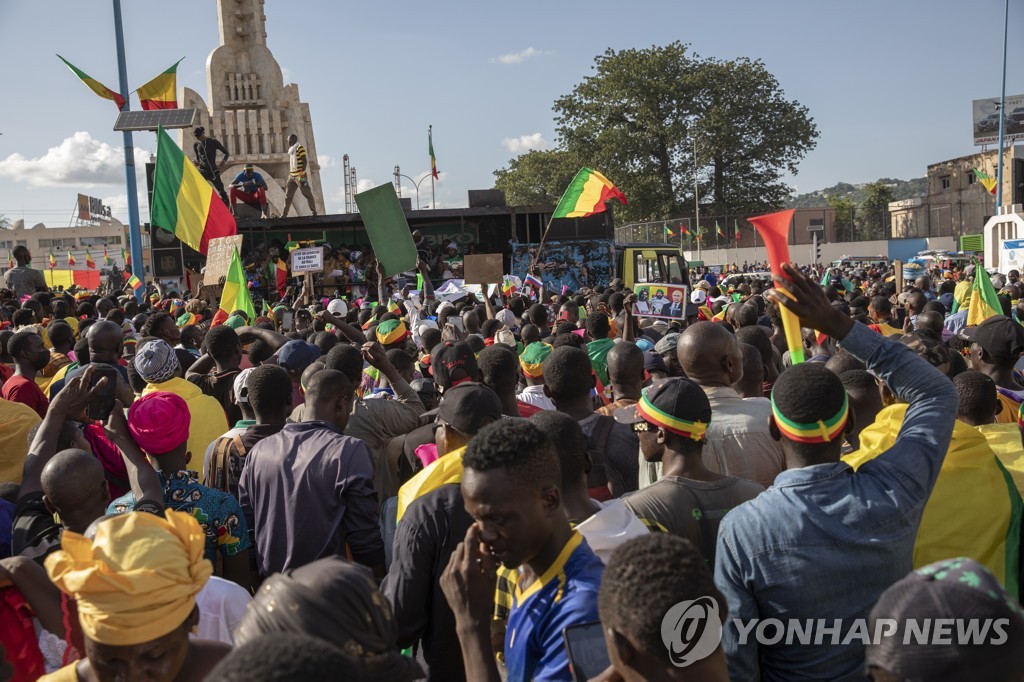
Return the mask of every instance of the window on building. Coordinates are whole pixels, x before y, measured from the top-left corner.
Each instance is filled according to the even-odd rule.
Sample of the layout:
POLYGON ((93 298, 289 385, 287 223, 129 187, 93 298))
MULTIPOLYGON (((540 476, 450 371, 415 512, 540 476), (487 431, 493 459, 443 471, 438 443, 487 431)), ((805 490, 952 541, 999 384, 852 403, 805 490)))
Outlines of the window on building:
POLYGON ((968 172, 966 175, 967 179, 967 183, 968 185, 972 185, 976 183, 977 179, 973 172, 968 172))
POLYGON ((945 190, 951 188, 951 176, 947 176, 940 177, 941 189, 945 190))
POLYGON ((72 248, 76 246, 76 240, 73 238, 58 238, 54 239, 40 239, 39 244, 40 248, 72 248))
POLYGON ((92 237, 79 238, 80 245, 84 247, 97 246, 103 246, 120 245, 122 242, 122 237, 114 235, 116 236, 92 237))

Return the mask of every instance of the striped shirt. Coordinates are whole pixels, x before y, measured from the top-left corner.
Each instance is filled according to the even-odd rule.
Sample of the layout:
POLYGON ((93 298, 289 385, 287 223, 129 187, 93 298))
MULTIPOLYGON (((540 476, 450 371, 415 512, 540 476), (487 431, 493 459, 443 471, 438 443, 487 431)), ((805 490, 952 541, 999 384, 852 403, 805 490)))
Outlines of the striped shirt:
POLYGON ((301 145, 297 143, 288 149, 290 167, 289 172, 290 177, 305 177, 307 166, 306 149, 301 145))

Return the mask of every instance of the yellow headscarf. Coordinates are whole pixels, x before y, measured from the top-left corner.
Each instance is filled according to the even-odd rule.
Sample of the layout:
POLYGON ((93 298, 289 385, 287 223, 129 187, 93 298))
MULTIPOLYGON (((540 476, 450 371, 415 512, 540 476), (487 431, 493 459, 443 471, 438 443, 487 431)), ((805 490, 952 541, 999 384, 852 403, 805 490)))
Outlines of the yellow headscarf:
POLYGON ((115 646, 130 646, 158 639, 182 625, 195 606, 195 597, 212 574, 212 565, 204 557, 205 536, 197 521, 188 514, 167 510, 166 519, 147 512, 133 512, 102 521, 98 526, 95 539, 91 541, 81 535, 65 530, 61 541, 62 549, 49 556, 45 563, 50 579, 65 593, 75 598, 83 630, 90 639, 100 643, 115 646))

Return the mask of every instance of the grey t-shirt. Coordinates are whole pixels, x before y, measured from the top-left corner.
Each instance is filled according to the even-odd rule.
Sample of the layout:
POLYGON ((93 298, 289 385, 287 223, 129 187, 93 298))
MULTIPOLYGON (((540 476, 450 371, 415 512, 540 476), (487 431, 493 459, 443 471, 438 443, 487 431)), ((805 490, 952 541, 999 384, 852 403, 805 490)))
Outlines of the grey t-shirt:
POLYGON ((4 275, 4 279, 6 287, 14 292, 16 299, 19 300, 25 296, 33 294, 39 291, 45 291, 49 288, 41 271, 22 266, 18 266, 7 271, 4 275))
POLYGON ((760 484, 747 480, 729 476, 717 481, 699 481, 670 475, 624 499, 626 504, 639 518, 658 522, 670 533, 689 540, 700 549, 709 565, 714 565, 718 529, 722 518, 734 507, 755 497, 765 490, 760 484))
MULTIPOLYGON (((627 492, 636 491, 638 487, 639 464, 638 460, 639 444, 637 436, 628 425, 614 422, 609 431, 604 451, 608 466, 614 470, 621 478, 627 492)), ((599 419, 612 419, 595 413, 578 422, 585 436, 590 439, 597 426, 599 419)))

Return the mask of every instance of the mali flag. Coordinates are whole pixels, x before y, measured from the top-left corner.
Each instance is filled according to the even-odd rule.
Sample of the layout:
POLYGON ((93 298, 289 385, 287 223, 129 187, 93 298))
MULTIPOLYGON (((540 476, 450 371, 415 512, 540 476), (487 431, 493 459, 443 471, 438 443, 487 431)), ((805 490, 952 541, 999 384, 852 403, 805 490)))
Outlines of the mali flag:
POLYGON ((438 179, 439 175, 436 163, 436 159, 432 142, 432 125, 428 127, 428 152, 431 164, 431 174, 434 179, 438 179))
POLYGON ((76 265, 76 260, 73 255, 70 249, 67 252, 67 264, 70 268, 76 265))
POLYGON ((125 268, 129 268, 131 265, 131 260, 130 253, 123 248, 121 250, 122 259, 124 263, 125 268))
POLYGON ((75 67, 62 57, 57 55, 60 60, 84 83, 96 94, 102 98, 114 100, 119 110, 124 106, 125 100, 120 94, 97 81, 75 67))
POLYGON ((969 300, 969 307, 966 326, 974 326, 993 316, 1002 314, 1002 308, 996 292, 987 272, 981 264, 975 259, 975 269, 974 280, 969 300))
POLYGON ((287 287, 288 272, 287 267, 283 259, 279 256, 275 265, 272 266, 273 276, 275 286, 279 294, 279 298, 283 299, 285 295, 287 287))
POLYGON ((113 264, 106 247, 104 247, 104 263, 106 266, 110 266, 113 264))
POLYGON ((972 172, 983 187, 990 193, 994 195, 996 194, 996 187, 997 181, 987 174, 977 169, 972 169, 972 172))
POLYGON ((12 251, 9 248, 9 268, 12 269, 16 266, 12 251))
MULTIPOLYGON (((1000 462, 981 431, 958 420, 954 424, 952 438, 934 487, 925 506, 914 547, 913 564, 916 569, 939 560, 962 556, 974 558, 991 571, 1015 598, 1019 593, 1018 577, 1022 512, 1024 505, 1013 479, 1000 462)), ((860 436, 860 449, 843 457, 843 461, 857 469, 892 447, 901 428, 908 404, 898 404, 883 409, 860 436)))
POLYGON ((95 269, 96 265, 88 249, 85 252, 85 263, 88 269, 95 269))
POLYGON ((177 109, 176 94, 176 70, 180 60, 153 79, 137 89, 137 93, 143 110, 170 109, 177 109))
POLYGON ((576 175, 562 196, 551 217, 556 218, 565 218, 586 217, 606 210, 606 202, 612 199, 617 199, 623 206, 627 203, 625 195, 602 174, 592 169, 584 167, 576 175))
POLYGON ((725 237, 725 235, 716 220, 715 224, 717 236, 721 237, 725 237))
POLYGON ((157 133, 158 139, 151 218, 153 224, 176 235, 180 240, 205 256, 207 252, 209 239, 234 235, 237 231, 235 220, 227 206, 221 201, 213 189, 161 126, 157 133))
POLYGON ((250 293, 248 288, 248 284, 237 248, 233 248, 231 260, 225 280, 223 291, 220 300, 219 308, 213 318, 211 326, 220 325, 236 310, 240 310, 246 313, 250 322, 254 320, 256 316, 250 293))
POLYGON ((51 251, 48 256, 48 265, 51 270, 56 267, 56 260, 55 256, 51 251))

